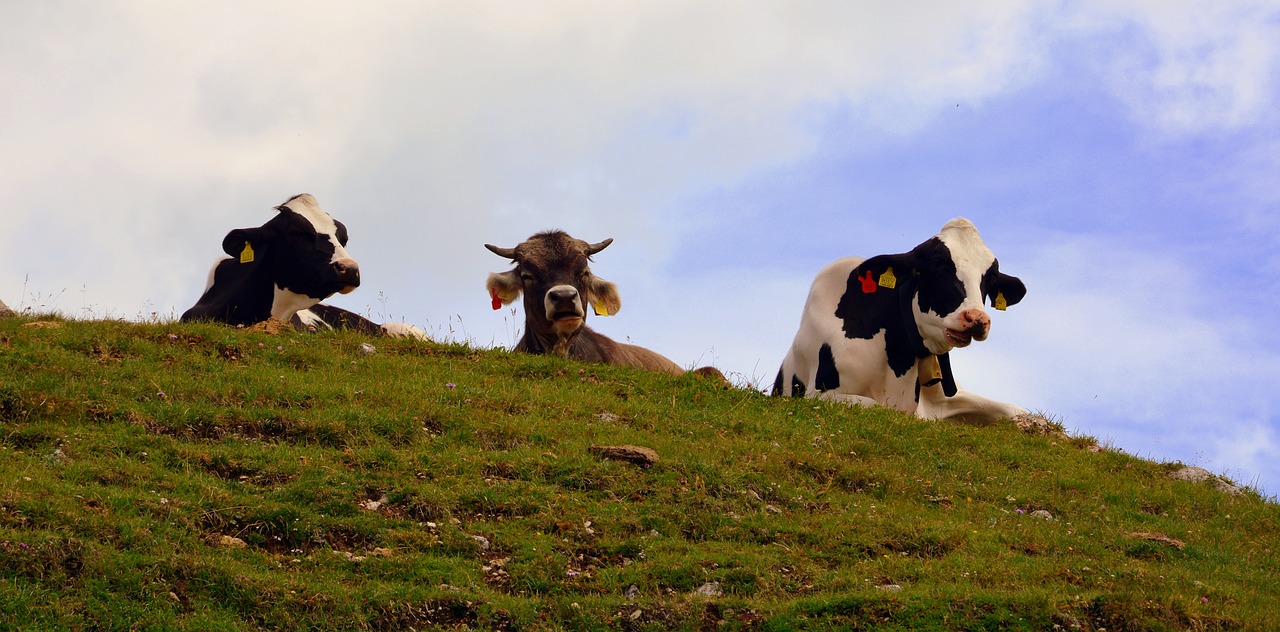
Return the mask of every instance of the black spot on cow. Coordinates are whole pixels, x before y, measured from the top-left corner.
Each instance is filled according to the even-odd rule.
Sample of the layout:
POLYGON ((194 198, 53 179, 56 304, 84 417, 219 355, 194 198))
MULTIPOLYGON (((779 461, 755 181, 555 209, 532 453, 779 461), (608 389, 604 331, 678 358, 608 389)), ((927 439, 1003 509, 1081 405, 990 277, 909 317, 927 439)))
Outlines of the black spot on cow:
POLYGON ((783 392, 783 384, 784 376, 782 369, 780 368, 775 378, 771 392, 771 396, 780 396, 783 392))
POLYGON ((803 382, 794 374, 791 379, 792 393, 792 397, 803 397, 806 393, 806 389, 803 382))
POLYGON ((843 321, 843 330, 847 338, 870 339, 883 331, 888 362, 895 375, 900 377, 912 368, 917 358, 928 354, 915 323, 912 302, 918 276, 913 253, 876 256, 861 263, 850 273, 845 291, 835 311, 835 316, 843 321), (890 270, 894 279, 892 288, 880 285, 880 281, 890 270))
POLYGON ((840 383, 840 377, 834 361, 832 350, 829 344, 824 343, 819 350, 817 370, 814 387, 819 392, 836 389, 840 383))
POLYGON ((920 309, 924 312, 931 311, 941 317, 956 311, 966 298, 964 288, 958 276, 957 269, 950 250, 939 238, 932 237, 919 245, 908 254, 914 272, 917 278, 917 292, 920 309))

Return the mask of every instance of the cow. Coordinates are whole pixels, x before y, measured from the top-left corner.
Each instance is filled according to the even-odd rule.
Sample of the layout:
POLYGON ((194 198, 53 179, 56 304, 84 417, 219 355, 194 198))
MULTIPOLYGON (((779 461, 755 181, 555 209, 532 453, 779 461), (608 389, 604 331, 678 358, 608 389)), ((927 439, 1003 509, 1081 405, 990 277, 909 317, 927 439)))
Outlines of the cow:
MULTIPOLYGON (((595 276, 589 268, 590 259, 613 242, 612 238, 593 244, 574 238, 562 231, 549 231, 536 234, 512 249, 486 244, 488 250, 515 263, 515 268, 504 272, 488 274, 486 285, 495 311, 524 295, 525 330, 515 349, 532 354, 547 354, 586 362, 618 365, 682 375, 683 370, 670 359, 643 347, 616 342, 586 326, 586 306, 590 304, 596 315, 605 316, 617 313, 622 305, 616 284, 595 276)), ((698 372, 719 375, 714 368, 706 367, 698 372)))
POLYGON ((836 260, 820 271, 811 287, 797 333, 773 384, 773 396, 806 396, 858 405, 881 405, 926 418, 962 418, 983 423, 1027 414, 1026 409, 959 389, 951 373, 948 352, 988 338, 992 321, 982 305, 985 299, 998 311, 1020 302, 1027 292, 1022 280, 1000 272, 998 261, 969 220, 960 217, 947 222, 937 234, 906 253, 836 260))
POLYGON ((180 321, 216 321, 241 326, 257 324, 272 319, 303 329, 347 328, 378 335, 387 334, 426 338, 426 334, 416 327, 399 323, 379 325, 352 312, 319 303, 335 293, 347 294, 355 290, 361 283, 359 264, 344 250, 348 240, 346 227, 323 210, 311 194, 294 195, 275 209, 278 213, 261 227, 234 229, 227 234, 222 245, 226 255, 215 262, 209 274, 205 290, 194 306, 182 314, 180 321))

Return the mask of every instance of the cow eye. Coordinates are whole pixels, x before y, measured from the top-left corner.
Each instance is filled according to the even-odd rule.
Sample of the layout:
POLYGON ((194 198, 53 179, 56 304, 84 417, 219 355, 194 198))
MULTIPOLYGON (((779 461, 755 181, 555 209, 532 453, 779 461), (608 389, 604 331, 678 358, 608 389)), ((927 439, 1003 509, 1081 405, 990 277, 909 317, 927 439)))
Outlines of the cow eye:
POLYGON ((526 272, 520 272, 519 276, 522 282, 529 283, 533 282, 537 279, 531 274, 526 272))

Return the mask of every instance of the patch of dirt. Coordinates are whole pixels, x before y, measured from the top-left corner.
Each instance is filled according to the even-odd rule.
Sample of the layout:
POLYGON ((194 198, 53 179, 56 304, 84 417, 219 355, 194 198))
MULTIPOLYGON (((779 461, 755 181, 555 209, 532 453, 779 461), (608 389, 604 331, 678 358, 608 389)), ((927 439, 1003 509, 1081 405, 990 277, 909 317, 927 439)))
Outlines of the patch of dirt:
POLYGON ((270 318, 266 320, 245 328, 245 331, 265 333, 273 335, 277 335, 283 332, 293 330, 292 326, 288 323, 274 318, 270 318))

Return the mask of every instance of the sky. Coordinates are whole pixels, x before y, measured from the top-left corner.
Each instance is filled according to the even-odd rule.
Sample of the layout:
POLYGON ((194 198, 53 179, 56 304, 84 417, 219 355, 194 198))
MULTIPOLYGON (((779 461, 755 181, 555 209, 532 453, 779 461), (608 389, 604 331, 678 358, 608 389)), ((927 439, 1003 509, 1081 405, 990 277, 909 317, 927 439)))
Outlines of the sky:
POLYGON ((766 388, 790 345, 813 275, 834 258, 906 252, 956 216, 972 219, 1006 271, 1028 285, 1025 301, 993 316, 992 337, 951 355, 958 382, 969 390, 1048 414, 1076 433, 1144 458, 1198 465, 1275 496, 1280 487, 1280 109, 1280 2, 1143 0, 935 2, 599 0, 432 2, 64 2, 0 2, 0 299, 11 307, 87 318, 174 319, 195 303, 228 230, 260 225, 291 195, 308 191, 350 231, 348 250, 362 265, 363 286, 328 302, 380 320, 414 322, 438 339, 509 348, 519 337, 522 313, 491 309, 483 279, 510 266, 482 245, 513 246, 537 231, 559 228, 587 241, 616 240, 591 265, 597 275, 620 285, 623 310, 589 323, 604 334, 652 348, 686 367, 716 364, 738 384, 766 388))

